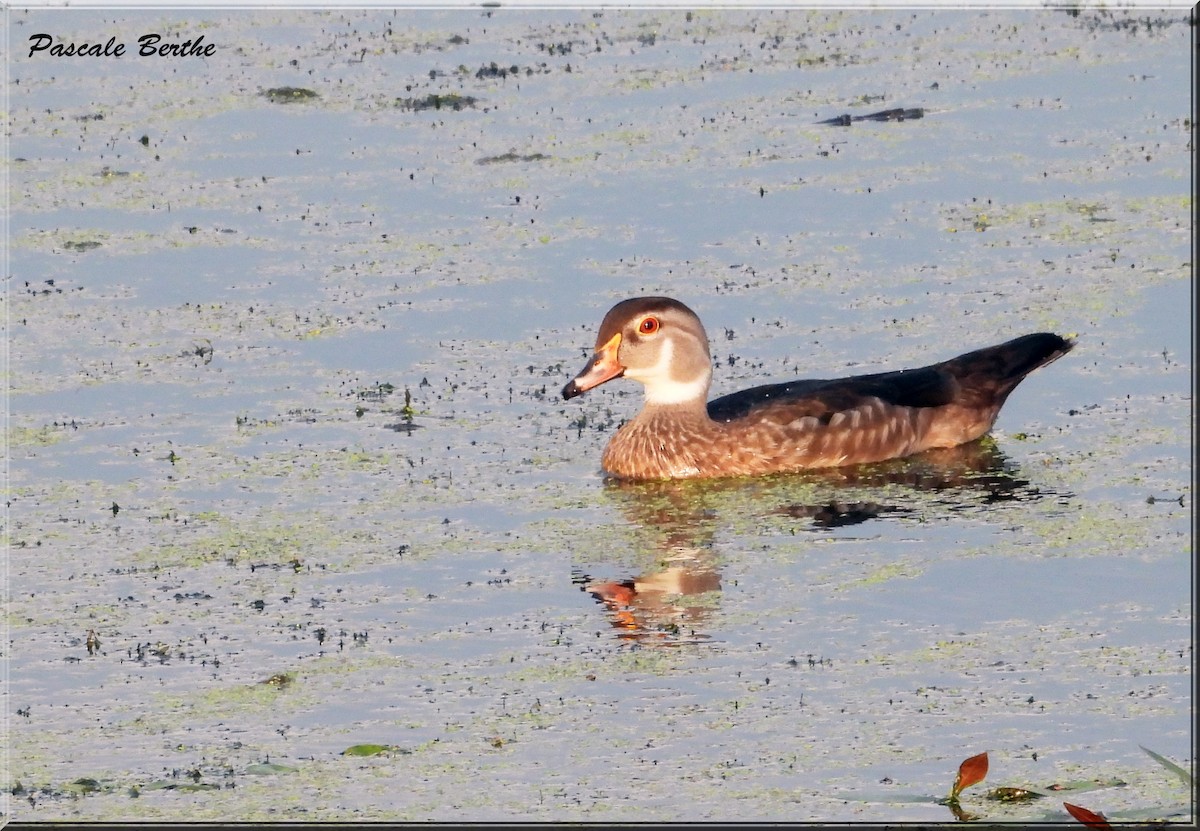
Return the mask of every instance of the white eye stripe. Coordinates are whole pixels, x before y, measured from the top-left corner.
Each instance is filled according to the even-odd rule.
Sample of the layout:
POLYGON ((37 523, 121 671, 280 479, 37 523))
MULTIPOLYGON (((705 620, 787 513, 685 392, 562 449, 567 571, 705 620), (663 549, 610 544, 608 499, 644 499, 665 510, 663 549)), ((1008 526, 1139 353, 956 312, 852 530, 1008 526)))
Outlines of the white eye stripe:
POLYGON ((659 405, 675 404, 705 399, 709 388, 710 378, 706 372, 696 377, 682 380, 674 377, 672 370, 680 367, 674 366, 675 342, 668 338, 661 342, 657 359, 653 365, 644 369, 627 369, 626 375, 645 384, 646 404, 659 405))
POLYGON ((659 358, 655 366, 656 371, 665 377, 669 378, 674 356, 675 345, 673 340, 668 338, 663 340, 659 358))
POLYGON ((646 383, 671 382, 671 367, 674 355, 674 342, 670 339, 664 339, 660 345, 657 359, 654 364, 644 369, 631 367, 626 370, 626 375, 646 383))

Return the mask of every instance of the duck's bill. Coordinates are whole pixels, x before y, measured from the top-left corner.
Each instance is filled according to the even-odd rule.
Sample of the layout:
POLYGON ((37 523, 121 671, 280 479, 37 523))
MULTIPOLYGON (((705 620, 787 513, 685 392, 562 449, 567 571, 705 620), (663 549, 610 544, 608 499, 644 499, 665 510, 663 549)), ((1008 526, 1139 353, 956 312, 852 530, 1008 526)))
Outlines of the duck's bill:
POLYGON ((562 392, 564 399, 570 399, 623 374, 625 368, 618 362, 617 356, 622 334, 617 333, 595 353, 578 375, 564 386, 562 392))

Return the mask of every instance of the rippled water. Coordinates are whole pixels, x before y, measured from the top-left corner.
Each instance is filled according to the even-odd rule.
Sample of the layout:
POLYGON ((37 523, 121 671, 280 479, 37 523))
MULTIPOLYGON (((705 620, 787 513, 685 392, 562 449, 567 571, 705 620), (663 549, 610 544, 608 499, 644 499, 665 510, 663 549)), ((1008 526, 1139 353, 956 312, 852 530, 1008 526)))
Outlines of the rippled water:
POLYGON ((10 11, 8 568, 10 807, 15 820, 606 820, 939 821, 960 760, 988 750, 989 778, 962 795, 963 808, 987 820, 1064 819, 1063 799, 1120 819, 1191 818, 1190 790, 1138 746, 1192 767, 1190 89, 1187 10, 834 10, 10 11), (1032 330, 1077 334, 1077 350, 1023 382, 983 445, 870 470, 711 483, 623 486, 604 482, 597 464, 608 435, 640 405, 634 383, 617 381, 568 403, 557 392, 589 354, 601 316, 617 300, 643 292, 679 296, 706 320, 716 363, 714 395, 770 381, 915 366, 1032 330), (64 41, 155 32, 218 44, 212 59, 27 58, 27 36, 44 30, 64 41), (1071 788, 1027 805, 987 800, 988 787, 1071 788), (828 126, 822 119, 922 107, 921 119, 828 126), (283 104, 260 93, 279 86, 310 89, 317 97, 283 104), (410 102, 455 94, 475 105, 413 110, 410 102), (389 746, 378 756, 342 755, 361 743, 389 746))

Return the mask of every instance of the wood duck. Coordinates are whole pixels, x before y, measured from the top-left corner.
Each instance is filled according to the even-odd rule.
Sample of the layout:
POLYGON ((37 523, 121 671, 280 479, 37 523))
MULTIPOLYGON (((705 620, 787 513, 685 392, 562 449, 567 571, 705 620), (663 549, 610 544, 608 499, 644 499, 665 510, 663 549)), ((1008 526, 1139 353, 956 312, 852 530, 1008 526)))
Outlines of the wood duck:
POLYGON ((756 475, 877 462, 971 442, 990 431, 1006 398, 1026 375, 1071 351, 1075 341, 1050 333, 1029 334, 926 367, 828 380, 803 380, 759 386, 706 402, 713 373, 707 335, 697 315, 683 303, 667 297, 640 297, 619 302, 603 317, 594 353, 581 372, 563 387, 563 399, 570 399, 616 377, 626 376, 644 384, 646 404, 638 415, 618 429, 602 455, 602 468, 614 478, 643 480, 756 475))

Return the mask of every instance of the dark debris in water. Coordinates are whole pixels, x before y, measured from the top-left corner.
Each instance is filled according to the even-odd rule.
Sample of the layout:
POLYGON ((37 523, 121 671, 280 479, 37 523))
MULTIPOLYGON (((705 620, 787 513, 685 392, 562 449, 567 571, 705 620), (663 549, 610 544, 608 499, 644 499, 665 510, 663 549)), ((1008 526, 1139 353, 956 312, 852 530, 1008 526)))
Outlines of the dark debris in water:
POLYGON ((443 94, 433 93, 420 97, 399 98, 395 99, 395 107, 411 111, 440 110, 445 109, 459 111, 469 108, 475 108, 479 100, 473 96, 461 95, 455 93, 443 94))
POLYGON ((395 392, 396 386, 387 382, 376 382, 375 384, 355 391, 355 395, 358 399, 368 401, 381 402, 386 398, 395 392))
POLYGON ((540 42, 535 46, 539 51, 543 51, 550 55, 562 55, 571 54, 577 44, 585 49, 589 46, 585 41, 579 40, 572 41, 568 40, 555 43, 550 43, 540 42))
POLYGON ((518 154, 512 150, 506 153, 494 156, 487 156, 476 160, 476 165, 484 165, 501 163, 520 162, 529 162, 544 161, 551 158, 543 153, 538 152, 530 154, 518 154))
POLYGON ((1195 26, 1195 19, 1186 13, 1170 18, 1160 16, 1153 18, 1147 15, 1141 17, 1129 16, 1117 16, 1126 14, 1127 10, 1115 10, 1103 9, 1093 10, 1083 9, 1075 5, 1068 5, 1057 10, 1077 19, 1082 28, 1090 32, 1102 31, 1123 32, 1135 35, 1142 31, 1146 34, 1179 24, 1195 26))
POLYGON ((208 338, 200 338, 188 348, 184 349, 178 356, 182 358, 198 358, 205 364, 211 363, 213 357, 214 351, 212 343, 208 338))
POLYGON ((303 563, 297 558, 294 557, 284 562, 265 562, 251 563, 249 567, 252 573, 262 569, 282 570, 286 568, 298 573, 303 569, 303 563))
MULTIPOLYGON (((522 68, 515 64, 503 67, 494 61, 482 66, 476 71, 474 76, 476 80, 486 80, 493 79, 506 80, 509 76, 517 77, 524 75, 528 77, 537 74, 545 74, 551 71, 546 63, 540 63, 522 68)), ((564 44, 559 44, 548 49, 550 54, 557 52, 564 55, 568 50, 563 50, 564 44)), ((564 72, 572 72, 569 64, 564 68, 564 72)), ((539 45, 539 49, 547 48, 543 45, 539 45)), ((460 72, 464 72, 465 68, 460 68, 460 72)))
POLYGON ((520 69, 517 65, 513 65, 506 67, 499 66, 496 62, 492 62, 488 65, 482 66, 475 74, 476 79, 482 79, 495 78, 504 79, 511 75, 519 75, 520 69))
POLYGON ((924 108, 894 108, 865 115, 857 116, 846 114, 823 120, 817 123, 824 125, 837 126, 851 126, 852 123, 860 121, 891 122, 898 122, 923 118, 925 114, 924 108))

